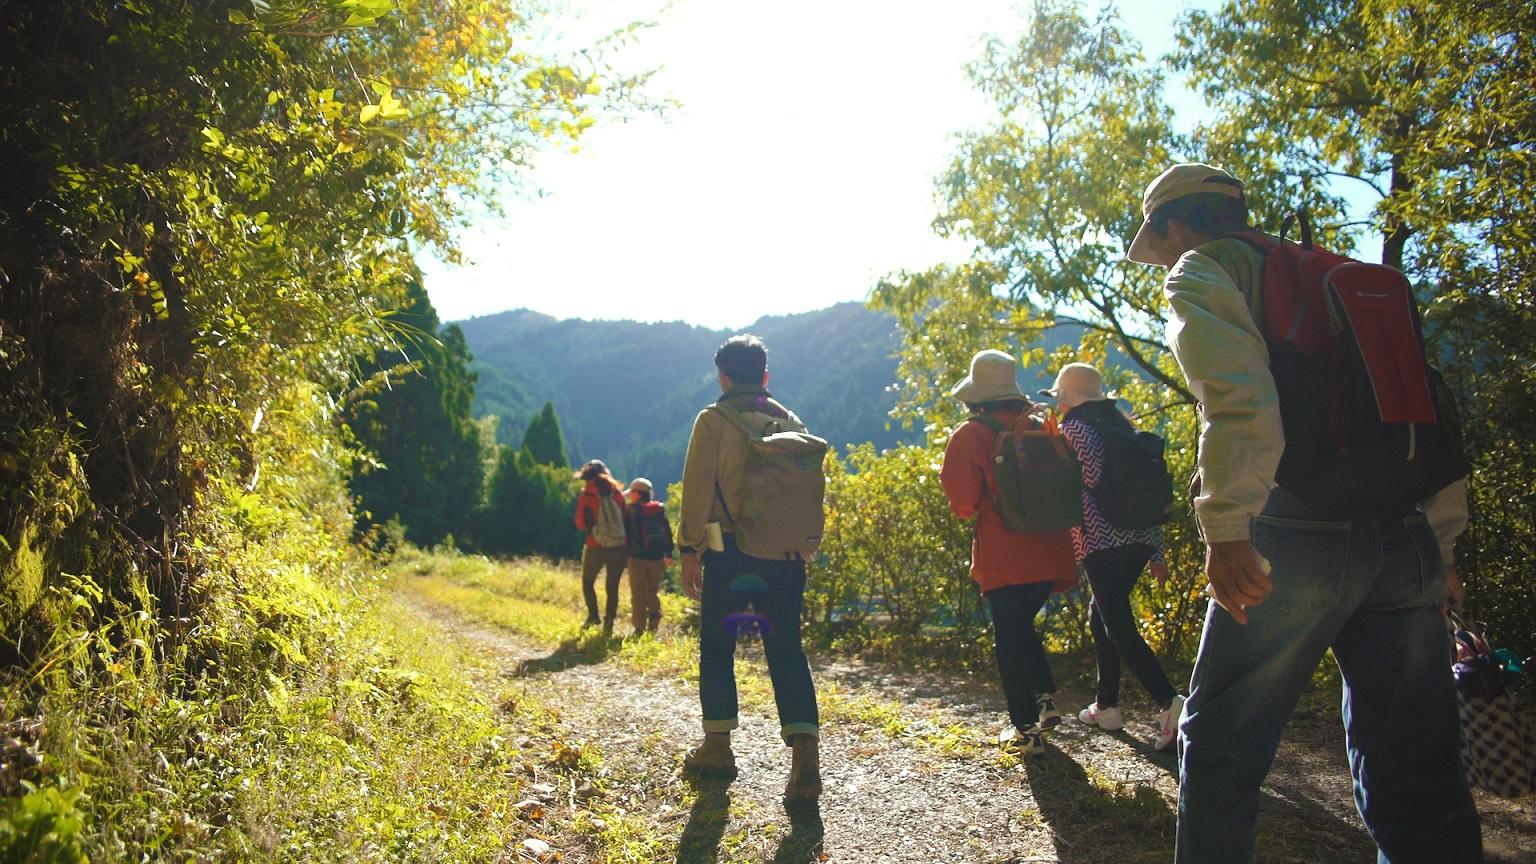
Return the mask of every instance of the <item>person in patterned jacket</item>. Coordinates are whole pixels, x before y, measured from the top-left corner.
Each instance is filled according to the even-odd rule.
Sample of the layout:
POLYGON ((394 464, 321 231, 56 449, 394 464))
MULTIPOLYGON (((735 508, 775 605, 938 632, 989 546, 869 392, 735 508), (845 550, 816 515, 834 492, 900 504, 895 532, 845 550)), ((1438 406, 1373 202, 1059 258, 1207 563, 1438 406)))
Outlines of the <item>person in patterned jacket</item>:
POLYGON ((1111 732, 1123 728, 1119 691, 1122 658, 1159 707, 1155 745, 1159 751, 1170 750, 1176 744, 1179 718, 1185 699, 1175 689, 1139 631, 1129 602, 1133 587, 1146 567, 1161 585, 1168 579, 1161 527, 1125 528, 1114 525, 1104 516, 1094 496, 1105 466, 1105 445, 1091 418, 1109 412, 1118 412, 1114 399, 1103 392, 1102 376, 1093 366, 1074 362, 1061 369, 1052 388, 1040 392, 1055 397, 1062 412, 1061 431, 1078 458, 1083 474, 1083 521, 1072 529, 1074 552, 1088 578, 1091 591, 1090 622, 1096 650, 1097 672, 1096 701, 1078 712, 1079 721, 1111 732))

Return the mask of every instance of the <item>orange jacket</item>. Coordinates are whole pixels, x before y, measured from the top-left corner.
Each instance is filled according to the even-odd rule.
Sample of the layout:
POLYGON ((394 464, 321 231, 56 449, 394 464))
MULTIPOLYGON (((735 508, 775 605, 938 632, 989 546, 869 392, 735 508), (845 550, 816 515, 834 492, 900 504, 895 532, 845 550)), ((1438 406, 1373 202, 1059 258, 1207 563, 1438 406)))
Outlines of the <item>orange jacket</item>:
POLYGON ((976 519, 971 560, 971 575, 983 592, 1008 585, 1052 582, 1054 591, 1064 591, 1077 583, 1078 574, 1069 530, 1034 534, 1013 533, 1006 528, 991 502, 998 492, 992 470, 992 449, 997 433, 979 421, 969 420, 956 429, 947 445, 940 477, 942 487, 955 515, 962 519, 976 519))
MULTIPOLYGON (((601 492, 597 484, 597 480, 588 481, 578 498, 574 519, 576 527, 587 534, 585 544, 590 548, 598 545, 591 533, 596 524, 601 492)), ((609 494, 616 500, 621 512, 625 512, 627 508, 622 489, 612 483, 609 494)))

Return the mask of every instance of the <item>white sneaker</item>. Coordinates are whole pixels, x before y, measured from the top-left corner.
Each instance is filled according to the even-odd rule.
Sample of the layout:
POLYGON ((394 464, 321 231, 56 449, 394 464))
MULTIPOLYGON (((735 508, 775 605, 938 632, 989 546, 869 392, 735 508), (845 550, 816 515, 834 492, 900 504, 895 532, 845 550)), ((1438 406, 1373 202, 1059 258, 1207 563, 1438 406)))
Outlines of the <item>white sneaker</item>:
POLYGON ((1178 728, 1183 707, 1186 698, 1176 694, 1172 699, 1169 708, 1160 712, 1157 716, 1159 730, 1155 745, 1155 749, 1161 752, 1173 749, 1178 736, 1178 728))
POLYGON ((1007 752, 1025 756, 1036 756, 1045 754, 1043 730, 1037 723, 1021 731, 1010 723, 1001 730, 997 737, 997 742, 1000 748, 1007 752))
POLYGON ((1120 731, 1123 727, 1123 717, 1119 707, 1100 708, 1095 701, 1078 713, 1078 720, 1087 725, 1096 726, 1107 731, 1120 731))

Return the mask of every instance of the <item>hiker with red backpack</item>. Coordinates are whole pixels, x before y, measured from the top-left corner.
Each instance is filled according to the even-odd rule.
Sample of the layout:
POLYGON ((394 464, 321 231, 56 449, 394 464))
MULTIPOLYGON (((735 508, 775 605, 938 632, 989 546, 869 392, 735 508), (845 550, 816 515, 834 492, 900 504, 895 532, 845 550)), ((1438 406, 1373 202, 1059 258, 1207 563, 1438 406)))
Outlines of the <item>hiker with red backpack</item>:
POLYGON ((791 752, 791 768, 783 799, 803 802, 819 798, 822 788, 819 770, 819 716, 815 688, 800 636, 808 560, 815 555, 823 534, 826 441, 809 434, 800 419, 768 392, 767 350, 758 337, 738 334, 721 345, 714 357, 721 397, 696 416, 685 458, 678 543, 684 593, 699 602, 699 691, 705 740, 685 755, 684 768, 703 775, 734 776, 737 769, 729 737, 739 724, 734 658, 737 636, 749 630, 760 635, 773 689, 782 739, 791 752))
POLYGON ((972 416, 950 433, 940 473, 941 486, 956 517, 975 522, 970 575, 978 584, 992 616, 995 658, 1010 720, 996 736, 999 746, 1028 756, 1045 753, 1044 732, 1062 722, 1054 701, 1055 681, 1034 620, 1052 593, 1068 590, 1078 580, 1069 530, 1081 517, 1079 467, 1068 455, 1062 437, 1029 416, 1034 405, 1017 386, 1015 359, 1006 352, 986 349, 973 356, 969 374, 954 386, 950 394, 966 405, 972 416), (1038 447, 1042 459, 1019 458, 1022 447, 1038 447))
POLYGON ((1288 718, 1325 652, 1331 649, 1344 680, 1343 712, 1356 804, 1384 862, 1481 862, 1479 821, 1460 763, 1457 707, 1444 620, 1449 545, 1465 523, 1465 461, 1460 454, 1452 404, 1424 359, 1415 299, 1402 273, 1315 250, 1303 215, 1301 244, 1252 231, 1242 183, 1224 170, 1188 162, 1166 170, 1145 189, 1142 224, 1127 253, 1128 260, 1166 268, 1169 343, 1202 413, 1195 512, 1206 542, 1210 603, 1180 728, 1180 778, 1176 855, 1179 862, 1252 861, 1259 794, 1288 718))
POLYGON ((628 537, 626 527, 624 494, 620 484, 612 477, 606 464, 600 459, 593 459, 584 464, 576 476, 586 484, 579 495, 574 519, 577 529, 587 533, 582 560, 582 587, 587 610, 587 618, 583 626, 590 627, 601 623, 605 635, 611 635, 619 604, 619 586, 628 558, 628 537), (604 615, 599 617, 595 585, 598 572, 606 570, 604 615))
POLYGON ((658 593, 665 570, 671 564, 674 545, 671 526, 662 503, 653 500, 653 485, 647 478, 637 477, 630 482, 628 496, 630 503, 626 514, 629 528, 628 560, 627 567, 631 590, 634 631, 635 636, 656 632, 662 615, 658 593))
POLYGON ((1079 721, 1111 732, 1124 728, 1119 695, 1122 658, 1159 707, 1154 745, 1158 751, 1173 749, 1184 699, 1170 682, 1157 659, 1138 630, 1130 602, 1131 591, 1145 568, 1162 584, 1168 579, 1161 527, 1172 507, 1172 486, 1162 454, 1162 440, 1151 433, 1138 433, 1103 389, 1102 375, 1091 365, 1075 362, 1062 367, 1051 388, 1040 393, 1054 397, 1063 416, 1059 427, 1080 462, 1083 476, 1082 524, 1072 529, 1073 551, 1091 586, 1090 627, 1095 644, 1097 676, 1095 701, 1077 713, 1079 721))

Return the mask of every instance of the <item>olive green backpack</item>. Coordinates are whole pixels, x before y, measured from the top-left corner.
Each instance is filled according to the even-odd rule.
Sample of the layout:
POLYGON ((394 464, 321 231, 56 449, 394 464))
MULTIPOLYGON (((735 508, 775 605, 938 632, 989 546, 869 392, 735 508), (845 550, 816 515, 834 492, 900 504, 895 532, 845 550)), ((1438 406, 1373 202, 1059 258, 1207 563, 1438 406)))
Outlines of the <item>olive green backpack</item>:
POLYGON ((1054 425, 1044 429, 1024 415, 1010 428, 991 414, 981 412, 971 417, 997 433, 992 450, 992 468, 998 494, 992 503, 1007 530, 1017 533, 1047 533, 1071 528, 1081 523, 1083 510, 1081 466, 1054 425))

